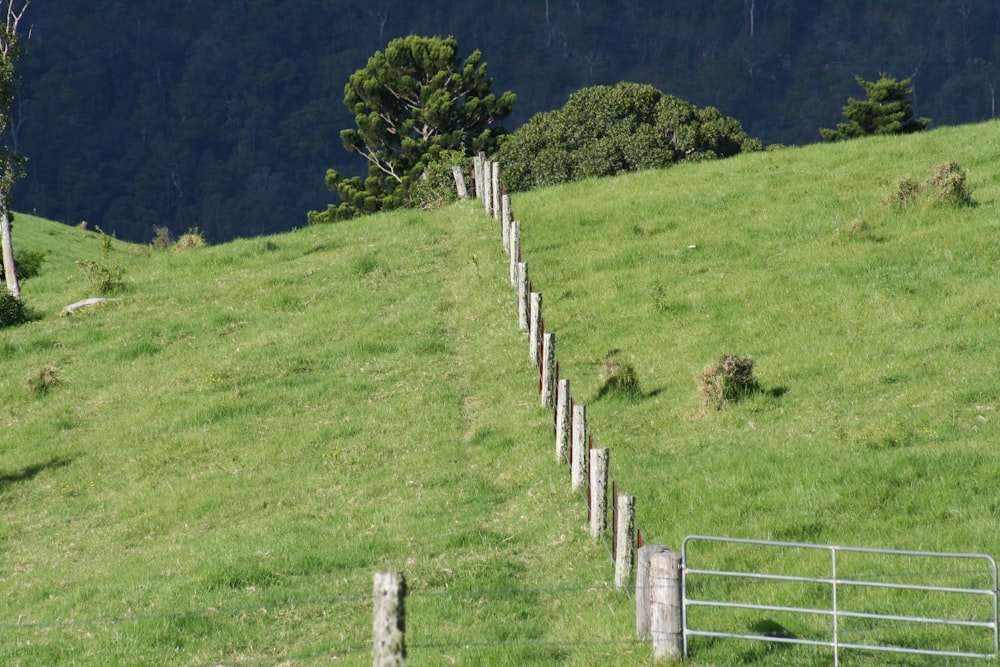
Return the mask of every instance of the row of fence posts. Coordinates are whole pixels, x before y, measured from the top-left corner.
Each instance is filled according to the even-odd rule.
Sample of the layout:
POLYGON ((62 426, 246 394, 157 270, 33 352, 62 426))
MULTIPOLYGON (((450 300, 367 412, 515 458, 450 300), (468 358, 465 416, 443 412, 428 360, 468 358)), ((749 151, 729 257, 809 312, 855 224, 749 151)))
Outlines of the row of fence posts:
MULTIPOLYGON (((542 293, 534 291, 521 250, 521 222, 513 218, 510 196, 504 192, 499 163, 487 160, 484 153, 478 153, 473 164, 474 194, 482 202, 486 214, 498 221, 503 248, 509 259, 509 279, 517 294, 518 326, 528 334, 530 360, 538 368, 540 405, 553 412, 556 462, 569 467, 572 490, 587 493, 589 532, 594 539, 603 539, 608 529, 608 485, 610 454, 609 448, 595 448, 587 427, 586 406, 575 403, 570 392, 570 379, 559 377, 555 333, 545 331, 542 293)), ((612 505, 611 538, 615 588, 622 591, 630 582, 635 568, 636 614, 637 639, 652 640, 654 659, 678 657, 682 652, 681 558, 679 554, 662 545, 642 545, 642 532, 635 529, 635 497, 618 494, 617 484, 613 482, 611 492, 612 505)), ((375 574, 374 666, 385 667, 405 664, 405 620, 404 610, 405 582, 401 573, 381 572, 375 574)), ((469 196, 463 169, 455 165, 453 172, 458 196, 463 199, 469 196)))
MULTIPOLYGON (((539 390, 541 406, 554 411, 555 455, 557 463, 569 465, 572 490, 587 492, 589 530, 593 539, 603 538, 607 529, 607 513, 610 452, 608 448, 593 448, 593 436, 588 435, 585 405, 575 403, 571 395, 569 378, 559 378, 555 333, 546 331, 542 310, 542 293, 534 291, 521 249, 521 222, 513 217, 510 196, 504 192, 499 163, 487 160, 483 152, 474 159, 473 174, 476 195, 482 200, 486 213, 499 222, 501 241, 510 261, 510 280, 517 293, 518 326, 528 333, 530 358, 539 371, 539 390)), ((615 588, 621 590, 627 586, 635 567, 637 639, 653 641, 655 659, 680 656, 683 650, 682 597, 681 579, 682 567, 680 554, 662 545, 643 545, 642 532, 635 529, 635 497, 619 494, 616 482, 612 486, 612 549, 615 588)), ((468 196, 462 168, 453 166, 457 192, 462 199, 468 196)))
MULTIPOLYGON (((552 411, 555 436, 555 456, 557 463, 569 465, 571 490, 587 494, 590 535, 596 539, 604 537, 608 527, 608 478, 610 451, 606 448, 593 448, 593 437, 588 435, 586 406, 575 402, 571 396, 569 379, 559 377, 559 366, 556 356, 556 335, 545 330, 542 293, 535 291, 529 277, 528 263, 523 259, 521 244, 521 222, 513 217, 510 196, 504 192, 499 163, 486 160, 485 154, 481 153, 474 160, 475 193, 482 199, 486 213, 499 222, 499 231, 504 251, 509 259, 509 279, 517 294, 518 328, 527 332, 529 357, 539 374, 539 393, 541 407, 552 411)), ((635 497, 617 494, 617 485, 613 485, 611 495, 613 510, 611 532, 612 549, 615 568, 615 587, 620 590, 631 582, 636 553, 635 497)), ((459 168, 454 171, 458 193, 464 189, 464 176, 459 168)))

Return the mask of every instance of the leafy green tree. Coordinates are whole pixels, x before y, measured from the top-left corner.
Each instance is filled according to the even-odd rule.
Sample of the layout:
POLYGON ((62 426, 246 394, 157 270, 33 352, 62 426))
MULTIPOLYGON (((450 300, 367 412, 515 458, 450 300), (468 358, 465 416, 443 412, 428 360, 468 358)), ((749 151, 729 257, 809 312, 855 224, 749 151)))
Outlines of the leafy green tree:
MULTIPOLYGON (((28 1, 7 0, 0 4, 0 10, 5 11, 5 23, 0 26, 0 135, 6 134, 10 127, 16 80, 16 66, 20 53, 20 47, 17 33, 18 25, 28 5, 28 1)), ((21 297, 11 237, 11 223, 9 209, 13 184, 21 172, 21 161, 11 148, 5 145, 0 147, 0 239, 6 287, 15 300, 20 301, 21 297)))
POLYGON ((460 150, 469 156, 479 151, 493 152, 505 130, 497 123, 511 114, 517 97, 509 90, 498 97, 491 92, 493 83, 477 49, 463 61, 458 57, 458 44, 454 38, 410 36, 390 41, 384 53, 377 51, 369 60, 366 67, 355 72, 346 85, 344 103, 356 117, 357 129, 345 129, 340 134, 345 148, 364 157, 368 163, 368 177, 343 178, 335 169, 327 170, 327 184, 345 203, 329 206, 325 212, 309 212, 309 223, 325 222, 402 206, 407 202, 407 192, 419 179, 434 156, 445 150, 460 150))
POLYGON ((499 154, 507 187, 516 190, 649 168, 664 167, 679 161, 727 157, 743 151, 763 149, 761 142, 747 136, 738 120, 723 115, 712 107, 701 108, 644 84, 623 82, 613 86, 594 86, 574 92, 561 109, 537 114, 505 140, 499 154))
POLYGON ((848 103, 843 108, 843 114, 850 122, 838 124, 837 129, 820 128, 820 133, 824 140, 831 142, 870 135, 897 134, 907 134, 921 131, 931 122, 929 118, 913 118, 912 103, 907 99, 914 93, 910 78, 899 81, 883 72, 877 81, 869 82, 858 76, 854 79, 866 91, 867 100, 848 99, 848 103))

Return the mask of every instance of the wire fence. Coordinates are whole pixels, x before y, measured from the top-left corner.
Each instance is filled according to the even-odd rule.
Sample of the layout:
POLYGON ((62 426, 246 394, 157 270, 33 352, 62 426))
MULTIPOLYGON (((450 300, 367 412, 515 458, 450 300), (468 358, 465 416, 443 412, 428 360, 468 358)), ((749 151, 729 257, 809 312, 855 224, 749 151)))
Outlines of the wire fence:
MULTIPOLYGON (((555 637, 545 621, 554 609, 600 604, 621 594, 610 586, 569 586, 490 589, 429 589, 410 592, 406 597, 406 649, 416 665, 468 660, 490 662, 490 656, 518 657, 528 664, 543 664, 569 657, 589 656, 600 661, 600 654, 619 655, 629 652, 647 654, 647 643, 636 641, 631 623, 612 624, 595 634, 584 628, 563 629, 565 637, 555 637)), ((244 651, 229 658, 225 647, 209 648, 211 639, 191 654, 175 653, 173 663, 187 665, 308 664, 336 660, 340 664, 372 664, 372 594, 366 593, 157 612, 0 623, 0 663, 29 664, 31 650, 47 645, 66 645, 68 641, 104 632, 124 638, 125 645, 136 642, 160 625, 174 626, 192 618, 204 624, 197 631, 202 636, 227 635, 233 626, 257 626, 280 611, 293 620, 301 616, 321 616, 332 627, 329 639, 312 642, 320 648, 280 651, 244 651), (220 657, 201 659, 211 649, 220 657), (351 637, 337 641, 335 635, 351 637)), ((108 664, 124 664, 116 655, 101 655, 108 664)))

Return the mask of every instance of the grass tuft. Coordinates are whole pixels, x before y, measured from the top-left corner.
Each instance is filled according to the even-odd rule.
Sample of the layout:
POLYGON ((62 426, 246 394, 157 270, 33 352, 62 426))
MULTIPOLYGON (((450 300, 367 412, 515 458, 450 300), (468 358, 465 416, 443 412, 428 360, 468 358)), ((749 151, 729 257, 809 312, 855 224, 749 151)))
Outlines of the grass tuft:
POLYGON ((28 374, 25 379, 25 385, 28 392, 34 395, 45 395, 56 386, 62 382, 58 374, 59 372, 55 366, 47 364, 38 370, 28 374))
POLYGON ((760 388, 753 374, 754 361, 752 357, 726 354, 704 368, 697 378, 698 382, 699 405, 705 411, 710 409, 721 410, 734 404, 743 398, 758 392, 760 388))

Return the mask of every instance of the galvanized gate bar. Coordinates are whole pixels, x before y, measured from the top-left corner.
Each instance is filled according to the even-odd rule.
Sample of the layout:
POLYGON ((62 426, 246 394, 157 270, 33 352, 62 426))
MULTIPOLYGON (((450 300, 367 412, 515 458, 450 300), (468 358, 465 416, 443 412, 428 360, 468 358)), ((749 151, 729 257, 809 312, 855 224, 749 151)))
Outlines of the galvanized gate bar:
POLYGON ((834 650, 834 665, 839 665, 839 650, 844 649, 967 658, 992 658, 998 655, 998 622, 997 565, 993 557, 983 554, 880 549, 696 535, 685 537, 682 547, 682 630, 683 656, 688 657, 688 636, 728 638, 828 647, 834 650), (967 559, 985 562, 991 579, 990 589, 903 583, 888 581, 868 581, 855 578, 839 579, 837 573, 837 552, 868 554, 896 557, 913 557, 939 559, 967 559), (692 567, 688 545, 696 541, 752 545, 788 550, 798 549, 827 551, 830 555, 830 577, 817 577, 708 569, 692 567), (899 646, 842 642, 840 636, 840 621, 843 617, 988 629, 992 631, 992 653, 899 646), (838 607, 839 588, 875 588, 989 597, 992 608, 991 620, 955 619, 843 610, 838 607), (781 612, 832 617, 831 640, 809 639, 693 629, 689 627, 688 609, 695 606, 781 612), (747 579, 772 582, 794 582, 827 585, 831 587, 831 608, 815 608, 688 598, 688 578, 695 575, 710 577, 747 579))

